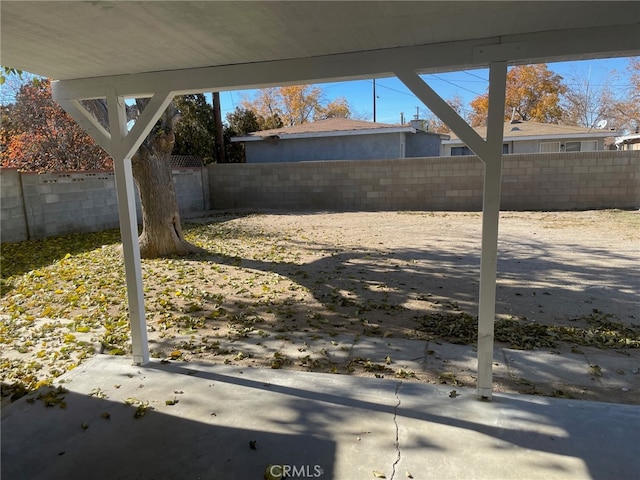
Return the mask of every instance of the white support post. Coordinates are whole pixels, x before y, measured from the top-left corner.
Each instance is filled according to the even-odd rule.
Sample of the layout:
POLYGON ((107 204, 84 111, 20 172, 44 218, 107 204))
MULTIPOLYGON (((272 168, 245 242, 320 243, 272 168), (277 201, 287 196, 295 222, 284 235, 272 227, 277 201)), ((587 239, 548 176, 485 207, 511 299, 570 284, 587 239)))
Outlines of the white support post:
POLYGON ((131 152, 124 145, 127 134, 127 125, 126 106, 122 97, 118 97, 115 91, 107 97, 112 148, 110 152, 114 161, 114 166, 120 225, 124 257, 133 355, 133 364, 138 365, 143 365, 149 362, 149 354, 146 327, 140 251, 138 241, 138 228, 136 214, 135 192, 131 162, 131 152))
POLYGON ((128 132, 126 108, 123 97, 119 96, 114 86, 105 88, 111 92, 106 96, 109 121, 109 131, 77 100, 66 98, 60 94, 61 84, 55 81, 53 88, 54 97, 63 107, 113 158, 118 202, 119 217, 124 259, 134 364, 143 365, 149 361, 148 343, 147 339, 140 253, 138 241, 135 194, 131 158, 152 128, 174 97, 174 92, 167 91, 155 93, 140 115, 131 131, 128 132))
POLYGON ((489 109, 487 121, 487 130, 486 153, 482 159, 485 164, 483 198, 482 237, 478 329, 478 365, 477 396, 482 399, 490 400, 492 396, 492 370, 494 346, 494 330, 496 291, 498 235, 500 204, 503 131, 507 64, 503 61, 490 64, 489 89, 489 109))
POLYGON ((480 398, 490 400, 492 395, 492 373, 496 285, 498 226, 500 202, 502 151, 507 61, 490 63, 489 106, 487 125, 487 140, 483 140, 454 110, 413 71, 395 71, 396 75, 424 104, 449 125, 452 129, 478 156, 485 165, 484 178, 481 260, 478 333, 478 371, 477 394, 480 398))

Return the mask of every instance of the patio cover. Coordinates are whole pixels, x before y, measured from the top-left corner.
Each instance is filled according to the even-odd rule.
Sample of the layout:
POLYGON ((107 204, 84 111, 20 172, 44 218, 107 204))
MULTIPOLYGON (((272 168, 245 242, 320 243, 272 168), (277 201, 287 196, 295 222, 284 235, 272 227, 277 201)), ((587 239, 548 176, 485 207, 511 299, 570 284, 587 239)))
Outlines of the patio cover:
POLYGON ((397 76, 426 106, 447 123, 484 163, 483 229, 480 283, 477 393, 480 398, 491 399, 498 226, 500 196, 503 110, 507 67, 519 64, 638 55, 640 51, 640 2, 584 1, 406 2, 402 1, 318 2, 100 2, 29 2, 4 0, 1 4, 1 64, 57 79, 53 86, 54 97, 114 158, 132 332, 133 362, 143 364, 149 360, 131 164, 131 157, 175 95, 327 81, 397 76), (421 78, 418 74, 486 67, 490 69, 489 89, 490 103, 485 142, 421 78), (108 104, 110 128, 104 129, 80 103, 81 99, 105 98, 108 104), (125 98, 152 97, 149 104, 132 129, 127 128, 125 98))

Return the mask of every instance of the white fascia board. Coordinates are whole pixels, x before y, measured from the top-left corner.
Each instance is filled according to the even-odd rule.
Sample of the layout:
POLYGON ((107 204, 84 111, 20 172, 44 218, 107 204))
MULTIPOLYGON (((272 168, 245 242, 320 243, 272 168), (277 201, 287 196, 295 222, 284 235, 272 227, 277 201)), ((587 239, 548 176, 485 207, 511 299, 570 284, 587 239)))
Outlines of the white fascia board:
POLYGON ((245 142, 260 141, 265 139, 264 137, 252 136, 242 136, 240 137, 231 137, 230 140, 232 143, 245 142))
POLYGON ((640 48, 640 25, 634 24, 541 32, 416 46, 391 48, 314 57, 253 63, 76 79, 53 82, 54 99, 73 100, 103 98, 115 88, 118 96, 134 98, 151 97, 155 92, 170 91, 178 95, 213 91, 239 90, 272 86, 392 76, 394 71, 414 71, 420 73, 442 72, 485 67, 492 61, 505 61, 516 64, 636 55, 640 48))
POLYGON ((379 134, 404 133, 417 133, 415 128, 403 126, 403 127, 389 128, 377 128, 356 130, 340 131, 312 132, 288 134, 289 133, 275 134, 267 137, 257 136, 252 136, 232 137, 231 142, 241 142, 267 140, 268 139, 277 136, 281 140, 296 139, 330 137, 353 136, 379 134))
POLYGON ((630 140, 640 140, 640 134, 631 134, 629 135, 621 136, 615 138, 615 144, 621 144, 626 142, 630 140))
MULTIPOLYGON (((585 139, 602 138, 615 136, 615 132, 608 133, 601 133, 597 134, 591 133, 562 134, 546 135, 511 136, 503 136, 503 142, 512 141, 541 140, 539 141, 556 140, 560 140, 585 139)), ((443 140, 443 144, 452 145, 465 145, 460 139, 451 139, 449 140, 443 140)))

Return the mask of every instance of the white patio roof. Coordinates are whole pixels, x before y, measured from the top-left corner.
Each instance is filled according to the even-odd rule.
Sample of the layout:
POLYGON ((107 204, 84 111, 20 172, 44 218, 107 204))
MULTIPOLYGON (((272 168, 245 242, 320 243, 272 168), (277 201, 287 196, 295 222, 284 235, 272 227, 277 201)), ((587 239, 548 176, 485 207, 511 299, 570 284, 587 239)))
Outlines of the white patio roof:
POLYGON ((638 30, 640 7, 639 2, 485 1, 462 2, 408 1, 309 2, 305 1, 266 2, 179 1, 157 2, 48 1, 32 2, 3 0, 1 4, 2 64, 60 80, 121 76, 93 82, 94 89, 116 81, 121 95, 149 94, 177 87, 179 92, 246 88, 263 85, 393 75, 399 66, 414 65, 419 72, 437 72, 487 66, 492 61, 508 59, 510 63, 528 63, 637 54, 640 45, 638 30), (171 82, 182 70, 181 81, 171 82))
POLYGON ((640 54, 640 2, 590 1, 485 1, 407 2, 403 1, 319 2, 201 2, 179 1, 157 2, 39 2, 2 0, 1 4, 1 64, 54 78, 54 98, 113 156, 127 279, 134 363, 148 362, 144 305, 130 158, 175 94, 395 75, 469 146, 485 164, 478 348, 478 396, 491 398, 496 268, 505 80, 508 65, 528 63, 635 55, 640 54), (490 68, 487 140, 481 139, 417 74, 486 67, 490 68), (107 98, 111 128, 105 129, 81 106, 80 99, 107 98), (133 128, 127 129, 124 97, 153 97, 133 128))

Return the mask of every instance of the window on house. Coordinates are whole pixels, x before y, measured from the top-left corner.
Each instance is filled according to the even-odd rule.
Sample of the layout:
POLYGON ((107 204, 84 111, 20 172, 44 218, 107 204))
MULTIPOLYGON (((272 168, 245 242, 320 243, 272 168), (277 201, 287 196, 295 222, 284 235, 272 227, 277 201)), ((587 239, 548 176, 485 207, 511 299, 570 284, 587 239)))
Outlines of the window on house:
MULTIPOLYGON (((451 156, 452 156, 475 155, 473 151, 466 146, 462 146, 464 147, 451 147, 451 156)), ((505 143, 503 146, 502 153, 504 154, 508 154, 509 152, 509 144, 505 143)))
POLYGON ((467 146, 464 146, 460 147, 451 147, 451 156, 453 156, 474 155, 474 153, 467 146))
POLYGON ((565 147, 565 151, 568 152, 577 152, 581 151, 580 144, 582 143, 578 141, 574 141, 572 142, 566 142, 565 147))
POLYGON ((540 153, 549 153, 560 152, 560 142, 541 142, 540 145, 540 153))
POLYGON ((576 141, 566 142, 565 147, 565 152, 593 151, 597 151, 597 141, 593 140, 594 141, 576 141))

